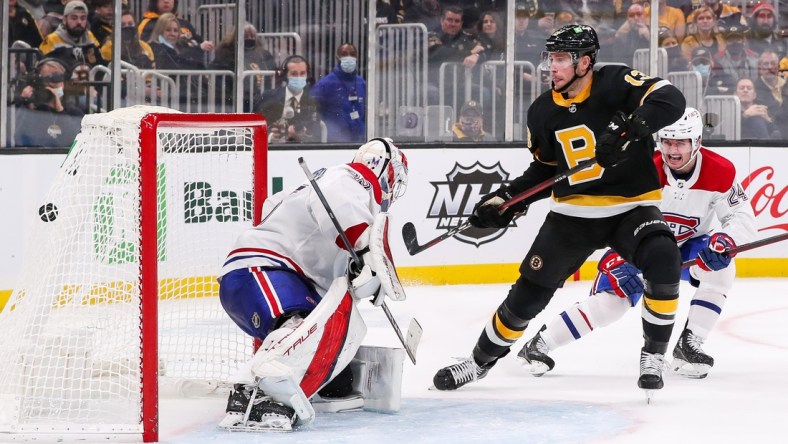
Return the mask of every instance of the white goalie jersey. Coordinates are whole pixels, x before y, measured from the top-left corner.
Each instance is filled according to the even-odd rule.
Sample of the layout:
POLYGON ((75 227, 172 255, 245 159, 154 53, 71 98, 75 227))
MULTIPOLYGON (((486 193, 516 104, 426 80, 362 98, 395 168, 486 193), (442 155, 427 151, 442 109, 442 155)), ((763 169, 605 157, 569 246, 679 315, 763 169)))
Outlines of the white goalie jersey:
POLYGON ((685 179, 676 179, 658 151, 654 157, 663 187, 660 208, 666 221, 671 228, 680 246, 689 239, 714 231, 726 233, 739 245, 753 241, 757 232, 754 214, 749 199, 740 183, 735 180, 736 173, 734 165, 727 159, 701 146, 697 156, 697 163, 691 175, 685 179))
MULTIPOLYGON (((264 266, 288 268, 307 277, 314 285, 321 296, 327 291, 335 277, 344 275, 347 267, 348 255, 334 225, 316 193, 309 184, 305 183, 294 190, 280 192, 267 199, 263 207, 262 223, 238 238, 221 271, 222 275, 234 270, 249 267, 264 266)), ((382 199, 382 190, 373 172, 363 165, 353 163, 335 166, 317 171, 315 177, 347 237, 357 250, 366 247, 369 240, 369 228, 380 211, 382 199)))

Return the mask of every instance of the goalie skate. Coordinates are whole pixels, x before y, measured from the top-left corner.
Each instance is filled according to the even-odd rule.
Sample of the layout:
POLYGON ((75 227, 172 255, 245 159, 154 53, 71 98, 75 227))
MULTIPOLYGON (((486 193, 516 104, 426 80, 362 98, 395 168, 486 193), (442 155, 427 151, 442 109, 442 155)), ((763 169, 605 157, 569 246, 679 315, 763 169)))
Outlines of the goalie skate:
POLYGON ((701 347, 703 341, 689 329, 684 329, 673 351, 673 359, 671 366, 672 370, 677 374, 693 379, 701 379, 706 377, 710 369, 714 363, 714 359, 703 351, 701 347))
POLYGON ((526 344, 517 355, 518 360, 533 376, 538 377, 553 369, 555 365, 554 361, 548 354, 550 350, 545 343, 540 333, 545 330, 547 326, 542 326, 539 332, 530 340, 526 344))
POLYGON ((259 390, 237 383, 234 390, 229 394, 226 417, 218 424, 220 428, 230 431, 257 432, 287 432, 291 431, 296 418, 295 410, 287 406, 273 401, 271 397, 265 395, 259 390))

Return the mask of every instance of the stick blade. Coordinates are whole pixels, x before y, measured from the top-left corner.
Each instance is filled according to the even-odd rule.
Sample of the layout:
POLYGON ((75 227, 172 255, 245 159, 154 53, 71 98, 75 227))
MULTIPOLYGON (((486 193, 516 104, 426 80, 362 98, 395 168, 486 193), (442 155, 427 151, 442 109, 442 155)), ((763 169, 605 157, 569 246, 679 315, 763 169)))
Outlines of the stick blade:
POLYGON ((414 360, 415 365, 415 358, 418 347, 422 336, 423 330, 419 322, 414 318, 412 318, 406 335, 406 345, 410 350, 414 360))
POLYGON ((416 229, 414 223, 408 222, 403 225, 402 230, 402 234, 404 243, 408 252, 411 256, 416 254, 419 250, 416 229))

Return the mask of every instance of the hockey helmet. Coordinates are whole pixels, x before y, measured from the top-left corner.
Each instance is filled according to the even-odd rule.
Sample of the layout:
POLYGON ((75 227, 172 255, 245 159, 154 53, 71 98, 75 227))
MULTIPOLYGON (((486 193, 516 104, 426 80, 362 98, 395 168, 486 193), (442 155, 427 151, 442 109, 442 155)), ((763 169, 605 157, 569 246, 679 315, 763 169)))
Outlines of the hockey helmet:
POLYGON ((353 163, 361 163, 367 166, 376 176, 384 193, 384 198, 392 202, 403 195, 406 191, 408 179, 408 168, 406 156, 394 144, 391 138, 374 138, 359 147, 353 159, 353 163))
POLYGON ((549 66, 544 64, 549 60, 548 54, 552 52, 566 52, 572 55, 572 63, 576 65, 581 56, 588 55, 591 59, 591 65, 595 63, 600 46, 597 34, 592 26, 580 24, 570 24, 562 27, 552 33, 548 38, 545 45, 545 50, 542 54, 543 64, 543 69, 549 69, 549 66))
MULTIPOLYGON (((692 150, 688 163, 695 157, 701 145, 701 141, 703 133, 703 121, 700 112, 694 108, 688 107, 685 111, 681 118, 672 124, 665 127, 658 131, 658 138, 661 146, 663 139, 690 139, 692 150)), ((663 151, 663 159, 667 160, 663 151)))

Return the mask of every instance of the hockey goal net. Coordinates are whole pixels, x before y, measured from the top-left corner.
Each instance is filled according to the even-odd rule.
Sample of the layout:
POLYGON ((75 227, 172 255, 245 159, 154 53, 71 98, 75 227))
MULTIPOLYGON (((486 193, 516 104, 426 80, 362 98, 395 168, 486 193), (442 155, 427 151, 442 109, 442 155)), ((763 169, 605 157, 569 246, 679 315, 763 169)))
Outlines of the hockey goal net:
POLYGON ((0 316, 0 436, 38 435, 109 434, 119 438, 133 433, 147 442, 158 440, 158 398, 160 381, 168 380, 177 389, 204 391, 228 383, 236 369, 252 355, 252 342, 230 320, 219 305, 217 274, 238 233, 258 220, 263 200, 267 194, 265 124, 259 116, 248 114, 183 114, 164 108, 142 106, 122 109, 105 114, 89 115, 31 224, 23 269, 13 293, 0 316))

